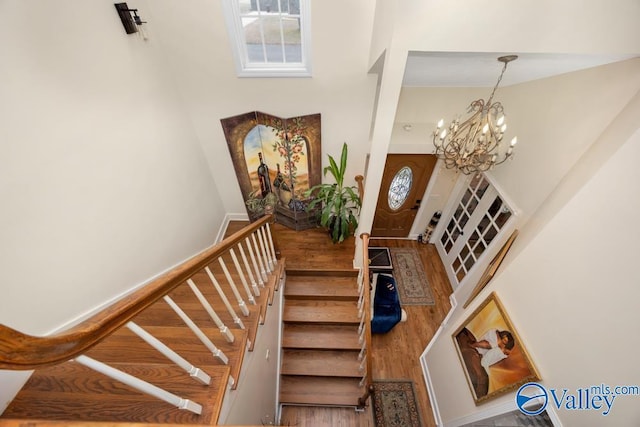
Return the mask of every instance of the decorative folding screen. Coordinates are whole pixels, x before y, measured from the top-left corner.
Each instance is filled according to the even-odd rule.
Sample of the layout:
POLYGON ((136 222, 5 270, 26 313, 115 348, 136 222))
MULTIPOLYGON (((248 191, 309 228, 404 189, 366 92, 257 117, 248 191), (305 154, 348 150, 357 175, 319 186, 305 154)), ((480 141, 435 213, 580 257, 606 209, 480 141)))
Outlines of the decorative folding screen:
MULTIPOLYGON (((259 112, 252 112, 220 120, 221 122, 245 203, 252 195, 262 198, 271 192, 278 198, 275 212, 277 221, 296 229, 308 228, 316 223, 306 211, 304 192, 313 186, 321 183, 321 143, 320 114, 316 114, 285 119, 259 112)), ((249 217, 252 221, 263 215, 247 209, 249 217)))

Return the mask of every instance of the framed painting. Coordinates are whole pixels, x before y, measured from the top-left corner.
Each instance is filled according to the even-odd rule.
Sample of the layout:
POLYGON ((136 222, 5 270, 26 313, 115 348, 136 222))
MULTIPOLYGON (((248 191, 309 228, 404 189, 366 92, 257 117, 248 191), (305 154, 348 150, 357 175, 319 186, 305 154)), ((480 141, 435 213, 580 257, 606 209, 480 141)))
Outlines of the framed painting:
POLYGON ((298 219, 308 217, 305 213, 307 201, 304 194, 311 187, 321 183, 321 143, 320 114, 316 114, 285 119, 259 112, 251 112, 220 120, 221 122, 233 164, 250 220, 254 221, 265 214, 264 210, 252 208, 273 199, 276 221, 280 220, 287 226, 292 219, 297 225, 298 219))
POLYGON ((515 389, 521 385, 531 381, 539 381, 540 377, 525 348, 523 341, 521 340, 494 291, 466 320, 453 334, 453 340, 476 406, 515 389))

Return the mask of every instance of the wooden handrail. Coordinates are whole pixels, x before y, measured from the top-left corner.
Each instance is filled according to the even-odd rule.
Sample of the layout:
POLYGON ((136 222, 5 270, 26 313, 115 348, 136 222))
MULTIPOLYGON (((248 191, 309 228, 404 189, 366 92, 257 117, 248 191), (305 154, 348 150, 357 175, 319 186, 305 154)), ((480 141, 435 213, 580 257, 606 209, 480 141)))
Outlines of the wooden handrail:
POLYGON ((215 245, 201 252, 152 282, 124 297, 113 304, 77 325, 56 335, 41 337, 29 335, 0 324, 0 369, 19 370, 28 370, 65 362, 84 353, 123 326, 135 316, 153 304, 238 243, 242 239, 272 220, 272 215, 268 215, 251 224, 215 245))
POLYGON ((364 186, 363 182, 364 178, 362 175, 357 175, 356 174, 355 179, 357 183, 358 190, 358 194, 361 200, 363 200, 364 196, 364 186))
POLYGON ((372 356, 371 352, 372 348, 371 319, 371 300, 370 289, 369 266, 369 257, 368 252, 370 234, 366 233, 362 233, 360 236, 362 240, 363 254, 363 285, 364 289, 363 293, 364 305, 365 327, 366 359, 366 367, 365 394, 358 399, 358 407, 364 407, 368 398, 373 393, 372 356))

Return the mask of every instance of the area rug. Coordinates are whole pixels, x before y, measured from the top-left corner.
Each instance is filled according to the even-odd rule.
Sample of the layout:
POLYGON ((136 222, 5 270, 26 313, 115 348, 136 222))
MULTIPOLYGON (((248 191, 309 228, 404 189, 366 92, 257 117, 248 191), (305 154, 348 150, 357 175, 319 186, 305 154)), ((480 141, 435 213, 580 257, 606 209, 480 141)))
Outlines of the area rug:
POLYGON ((416 401, 413 382, 409 380, 376 380, 373 384, 374 389, 373 394, 373 413, 376 427, 422 427, 420 415, 416 401))
POLYGON ((393 267, 393 273, 398 289, 401 304, 408 305, 434 305, 435 303, 431 289, 429 284, 417 249, 413 248, 390 248, 393 267))

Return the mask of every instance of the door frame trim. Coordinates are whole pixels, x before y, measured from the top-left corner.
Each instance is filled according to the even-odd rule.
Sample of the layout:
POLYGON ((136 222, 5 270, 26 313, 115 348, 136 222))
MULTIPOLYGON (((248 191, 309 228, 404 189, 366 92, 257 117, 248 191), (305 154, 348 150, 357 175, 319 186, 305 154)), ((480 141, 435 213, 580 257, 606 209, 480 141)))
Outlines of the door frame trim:
MULTIPOLYGON (((399 151, 388 151, 385 157, 385 165, 383 169, 383 176, 386 165, 386 159, 391 155, 430 155, 435 157, 436 161, 434 165, 430 176, 422 196, 422 202, 419 207, 406 237, 391 237, 371 236, 370 239, 380 238, 389 239, 412 240, 417 240, 419 235, 423 232, 431 218, 422 218, 427 208, 429 198, 436 184, 439 175, 444 164, 443 160, 437 158, 433 152, 399 151), (424 222, 423 226, 417 227, 419 220, 424 222)), ((368 153, 365 162, 365 180, 366 178, 366 171, 368 167, 369 157, 368 153)), ((378 196, 379 199, 382 189, 382 184, 384 180, 384 175, 381 180, 378 196)), ((376 218, 377 210, 377 202, 376 209, 371 225, 372 230, 376 218)))
MULTIPOLYGON (((445 269, 450 282, 455 294, 459 294, 462 289, 468 288, 467 284, 471 282, 471 279, 478 280, 479 278, 478 272, 484 270, 490 261, 497 253, 516 227, 517 220, 520 218, 520 210, 512 204, 511 200, 496 183, 495 179, 488 174, 483 173, 484 177, 495 190, 504 203, 508 205, 512 212, 511 216, 501 229, 500 229, 489 247, 488 246, 462 280, 455 287, 449 274, 449 267, 445 265, 445 269)), ((442 253, 442 245, 437 243, 442 236, 443 231, 458 205, 464 191, 468 186, 473 175, 463 175, 461 174, 458 179, 451 192, 450 197, 443 211, 441 219, 435 229, 431 241, 435 244, 438 255, 443 263, 446 255, 442 253)))
MULTIPOLYGON (((438 158, 435 164, 424 194, 422 200, 427 201, 431 198, 431 194, 440 174, 444 164, 443 160, 438 158)), ((421 203, 409 233, 408 238, 415 241, 429 222, 430 218, 426 218, 426 224, 416 231, 416 225, 418 221, 425 213, 428 203, 421 203)), ((434 237, 433 232, 428 243, 433 243, 434 237)))

